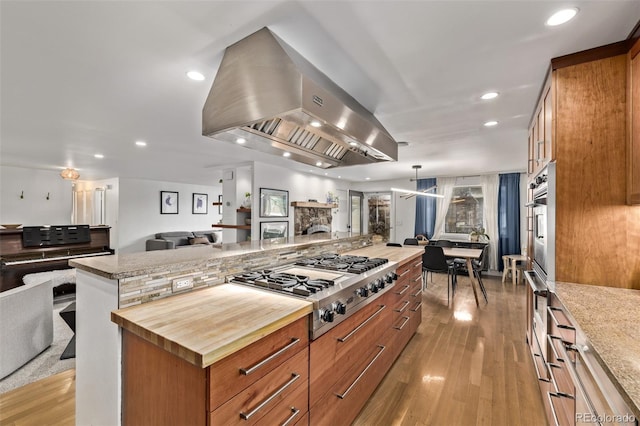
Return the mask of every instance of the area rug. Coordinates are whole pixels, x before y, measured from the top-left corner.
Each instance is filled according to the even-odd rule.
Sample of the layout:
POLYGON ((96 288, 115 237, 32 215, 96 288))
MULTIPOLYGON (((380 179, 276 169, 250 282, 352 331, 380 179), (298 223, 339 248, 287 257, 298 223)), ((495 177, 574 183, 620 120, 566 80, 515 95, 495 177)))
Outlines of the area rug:
POLYGON ((55 298, 53 309, 53 324, 54 328, 52 345, 22 367, 0 381, 0 394, 4 393, 9 391, 69 369, 75 368, 75 358, 60 361, 60 357, 74 333, 67 325, 60 316, 59 312, 73 302, 75 294, 70 297, 55 298))

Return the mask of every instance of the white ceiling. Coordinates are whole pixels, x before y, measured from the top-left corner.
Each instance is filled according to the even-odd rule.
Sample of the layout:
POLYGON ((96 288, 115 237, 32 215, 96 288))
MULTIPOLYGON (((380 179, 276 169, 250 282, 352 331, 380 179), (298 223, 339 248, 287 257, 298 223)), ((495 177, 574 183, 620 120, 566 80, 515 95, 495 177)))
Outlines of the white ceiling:
POLYGON ((376 115, 396 141, 408 141, 411 145, 399 149, 398 163, 330 169, 329 176, 356 181, 413 177, 412 164, 421 164, 420 177, 475 174, 525 170, 527 126, 551 58, 625 39, 640 18, 640 1, 395 1, 389 0, 353 1, 10 1, 0 1, 1 34, 1 165, 58 170, 71 165, 79 170, 83 179, 126 177, 205 184, 218 181, 221 168, 248 161, 263 161, 309 172, 307 166, 201 136, 201 110, 226 47, 266 25, 376 115), (555 11, 566 6, 576 6, 581 10, 575 19, 562 27, 546 27, 543 22, 555 11), (204 82, 189 81, 184 74, 194 68, 206 75, 204 82), (492 89, 502 94, 497 100, 481 101, 478 96, 492 89), (501 123, 492 129, 481 125, 491 118, 501 123), (148 142, 144 149, 134 145, 136 139, 148 142), (94 159, 94 153, 103 153, 104 159, 94 159))

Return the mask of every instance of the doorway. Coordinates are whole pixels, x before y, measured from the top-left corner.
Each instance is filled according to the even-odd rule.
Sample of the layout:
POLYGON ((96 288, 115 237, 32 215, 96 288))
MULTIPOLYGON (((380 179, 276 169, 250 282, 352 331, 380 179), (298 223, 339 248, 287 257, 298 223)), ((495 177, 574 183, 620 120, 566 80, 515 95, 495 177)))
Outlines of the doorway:
POLYGON ((363 204, 364 196, 363 192, 349 190, 349 207, 350 211, 348 228, 352 235, 362 235, 363 229, 362 230, 363 216, 363 204))
POLYGON ((368 220, 368 234, 381 236, 383 241, 389 241, 391 228, 391 193, 374 193, 370 194, 367 194, 368 220))

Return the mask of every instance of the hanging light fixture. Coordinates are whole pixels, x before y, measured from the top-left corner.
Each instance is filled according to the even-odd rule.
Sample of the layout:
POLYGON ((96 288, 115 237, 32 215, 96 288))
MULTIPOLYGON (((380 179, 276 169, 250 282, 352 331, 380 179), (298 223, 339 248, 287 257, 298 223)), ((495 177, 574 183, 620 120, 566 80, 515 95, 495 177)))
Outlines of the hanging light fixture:
MULTIPOLYGON (((429 188, 419 191, 415 191, 396 188, 391 188, 391 191, 396 192, 401 192, 405 194, 400 196, 406 199, 411 198, 417 195, 424 196, 439 198, 444 198, 444 196, 440 194, 428 192, 437 189, 435 185, 429 188)), ((412 182, 418 182, 418 170, 423 167, 420 165, 413 165, 412 167, 415 171, 416 177, 409 180, 412 182)))
POLYGON ((63 179, 68 180, 77 180, 80 176, 79 172, 76 170, 72 168, 65 168, 65 169, 61 171, 60 175, 63 179))

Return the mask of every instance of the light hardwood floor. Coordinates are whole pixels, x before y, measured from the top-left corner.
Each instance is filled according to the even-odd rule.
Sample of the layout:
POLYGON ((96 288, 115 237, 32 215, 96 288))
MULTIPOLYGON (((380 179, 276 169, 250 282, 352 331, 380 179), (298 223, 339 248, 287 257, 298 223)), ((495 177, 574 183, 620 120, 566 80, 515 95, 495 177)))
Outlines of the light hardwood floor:
POLYGON ((532 361, 525 342, 525 287, 522 283, 514 287, 510 282, 503 285, 498 277, 485 277, 483 281, 488 293, 489 303, 485 305, 483 298, 477 308, 467 277, 459 277, 458 289, 452 306, 447 307, 446 274, 434 274, 434 281, 423 294, 423 321, 416 333, 356 420, 355 425, 547 425, 542 401, 539 391, 532 361))
MULTIPOLYGON (((484 278, 489 298, 488 306, 481 298, 480 307, 476 307, 467 277, 459 277, 459 288, 452 306, 447 306, 446 275, 434 274, 435 284, 430 283, 423 297, 423 321, 418 330, 356 420, 354 425, 546 425, 542 402, 536 382, 534 369, 524 340, 525 320, 525 285, 502 284, 499 278, 484 278)), ((0 425, 74 425, 75 370, 70 370, 18 389, 0 396, 0 425)))

